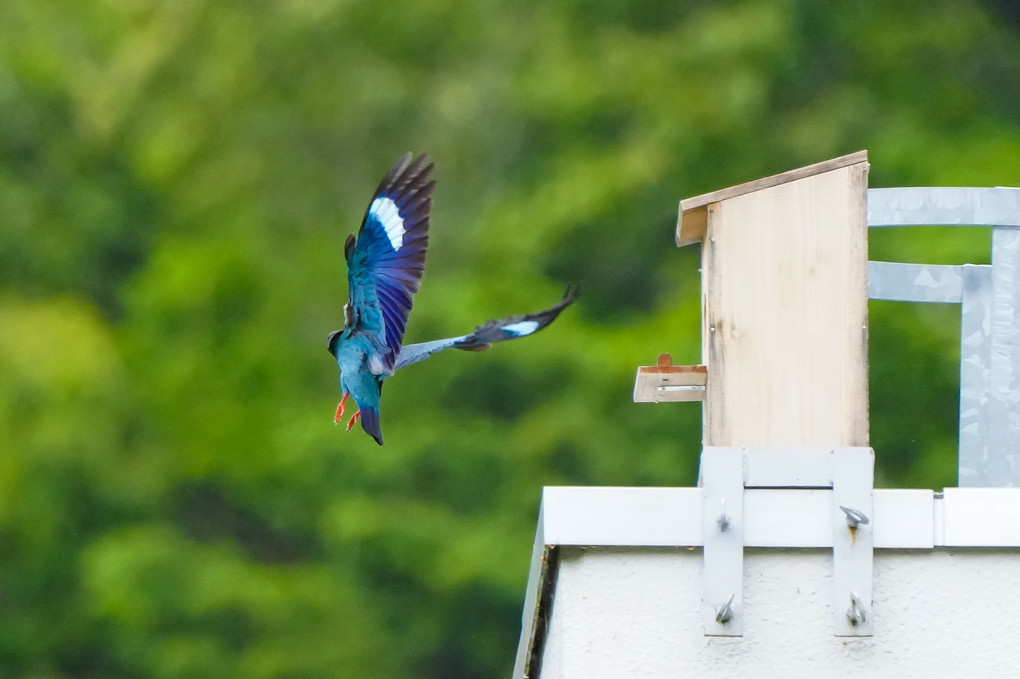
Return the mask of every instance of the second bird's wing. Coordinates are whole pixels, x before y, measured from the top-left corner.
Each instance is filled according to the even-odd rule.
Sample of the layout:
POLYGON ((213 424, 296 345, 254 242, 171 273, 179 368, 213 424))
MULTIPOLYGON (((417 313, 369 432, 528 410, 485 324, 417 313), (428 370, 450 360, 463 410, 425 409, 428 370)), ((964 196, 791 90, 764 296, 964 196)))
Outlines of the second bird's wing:
POLYGON ((471 334, 403 346, 400 350, 394 365, 394 370, 419 362, 439 351, 449 348, 474 351, 487 349, 492 343, 524 337, 533 334, 551 324, 561 312, 577 298, 578 290, 568 287, 562 300, 556 305, 548 309, 532 314, 525 314, 499 320, 492 320, 476 328, 471 334))

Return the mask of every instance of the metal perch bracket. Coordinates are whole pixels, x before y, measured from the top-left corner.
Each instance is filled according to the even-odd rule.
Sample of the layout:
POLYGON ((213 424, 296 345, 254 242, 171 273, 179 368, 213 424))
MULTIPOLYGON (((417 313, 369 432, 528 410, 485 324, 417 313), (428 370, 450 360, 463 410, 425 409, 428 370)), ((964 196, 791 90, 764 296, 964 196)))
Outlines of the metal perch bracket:
POLYGON ((707 367, 703 365, 673 365, 671 354, 663 353, 658 357, 657 365, 638 367, 634 392, 634 402, 669 402, 700 401, 704 400, 707 378, 707 367))

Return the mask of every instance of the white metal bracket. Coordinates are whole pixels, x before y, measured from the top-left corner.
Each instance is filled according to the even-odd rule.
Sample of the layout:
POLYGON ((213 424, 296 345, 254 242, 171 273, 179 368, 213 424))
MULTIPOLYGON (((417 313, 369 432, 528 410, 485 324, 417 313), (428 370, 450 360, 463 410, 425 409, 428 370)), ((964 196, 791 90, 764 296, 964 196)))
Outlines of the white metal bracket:
POLYGON ((743 591, 744 497, 746 488, 758 493, 799 491, 830 492, 833 530, 833 595, 834 634, 838 636, 871 636, 872 630, 873 496, 874 451, 867 447, 817 448, 771 448, 749 449, 726 447, 706 447, 702 453, 699 485, 703 487, 703 519, 705 591, 703 609, 705 634, 712 636, 742 636, 743 591))
POLYGON ((873 556, 873 478, 874 456, 871 448, 838 448, 833 451, 833 565, 833 600, 835 635, 840 636, 871 636, 873 632, 872 608, 873 556))
POLYGON ((705 592, 703 604, 704 634, 712 636, 742 636, 744 519, 743 514, 744 487, 743 450, 734 448, 705 448, 700 459, 703 490, 703 519, 705 592))

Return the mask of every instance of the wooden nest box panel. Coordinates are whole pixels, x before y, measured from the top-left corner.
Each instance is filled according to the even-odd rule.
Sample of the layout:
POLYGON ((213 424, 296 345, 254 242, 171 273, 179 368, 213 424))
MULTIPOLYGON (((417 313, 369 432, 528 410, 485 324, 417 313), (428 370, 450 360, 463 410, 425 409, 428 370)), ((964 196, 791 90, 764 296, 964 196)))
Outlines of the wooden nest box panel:
POLYGON ((704 446, 766 447, 869 446, 867 382, 867 157, 864 151, 682 201, 677 233, 678 246, 701 242, 702 308, 702 362, 708 370, 704 396, 704 446))

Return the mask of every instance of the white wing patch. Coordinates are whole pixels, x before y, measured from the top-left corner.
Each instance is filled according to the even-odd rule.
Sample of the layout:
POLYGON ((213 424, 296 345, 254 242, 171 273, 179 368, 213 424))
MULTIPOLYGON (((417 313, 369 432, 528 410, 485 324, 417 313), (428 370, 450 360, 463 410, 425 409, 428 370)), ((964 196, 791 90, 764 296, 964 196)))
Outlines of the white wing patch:
POLYGON ((373 201, 369 209, 369 214, 377 219, 382 225, 389 240, 394 250, 399 250, 403 244, 403 237, 405 233, 404 222, 399 213, 399 209, 395 202, 388 197, 380 196, 373 201))
POLYGON ((516 323, 508 325, 502 327, 502 330, 516 336, 523 336, 528 335, 536 331, 539 325, 539 323, 535 321, 521 321, 516 323))
POLYGON ((377 375, 382 375, 386 373, 386 368, 381 358, 377 353, 373 353, 369 358, 369 369, 372 374, 377 375))

